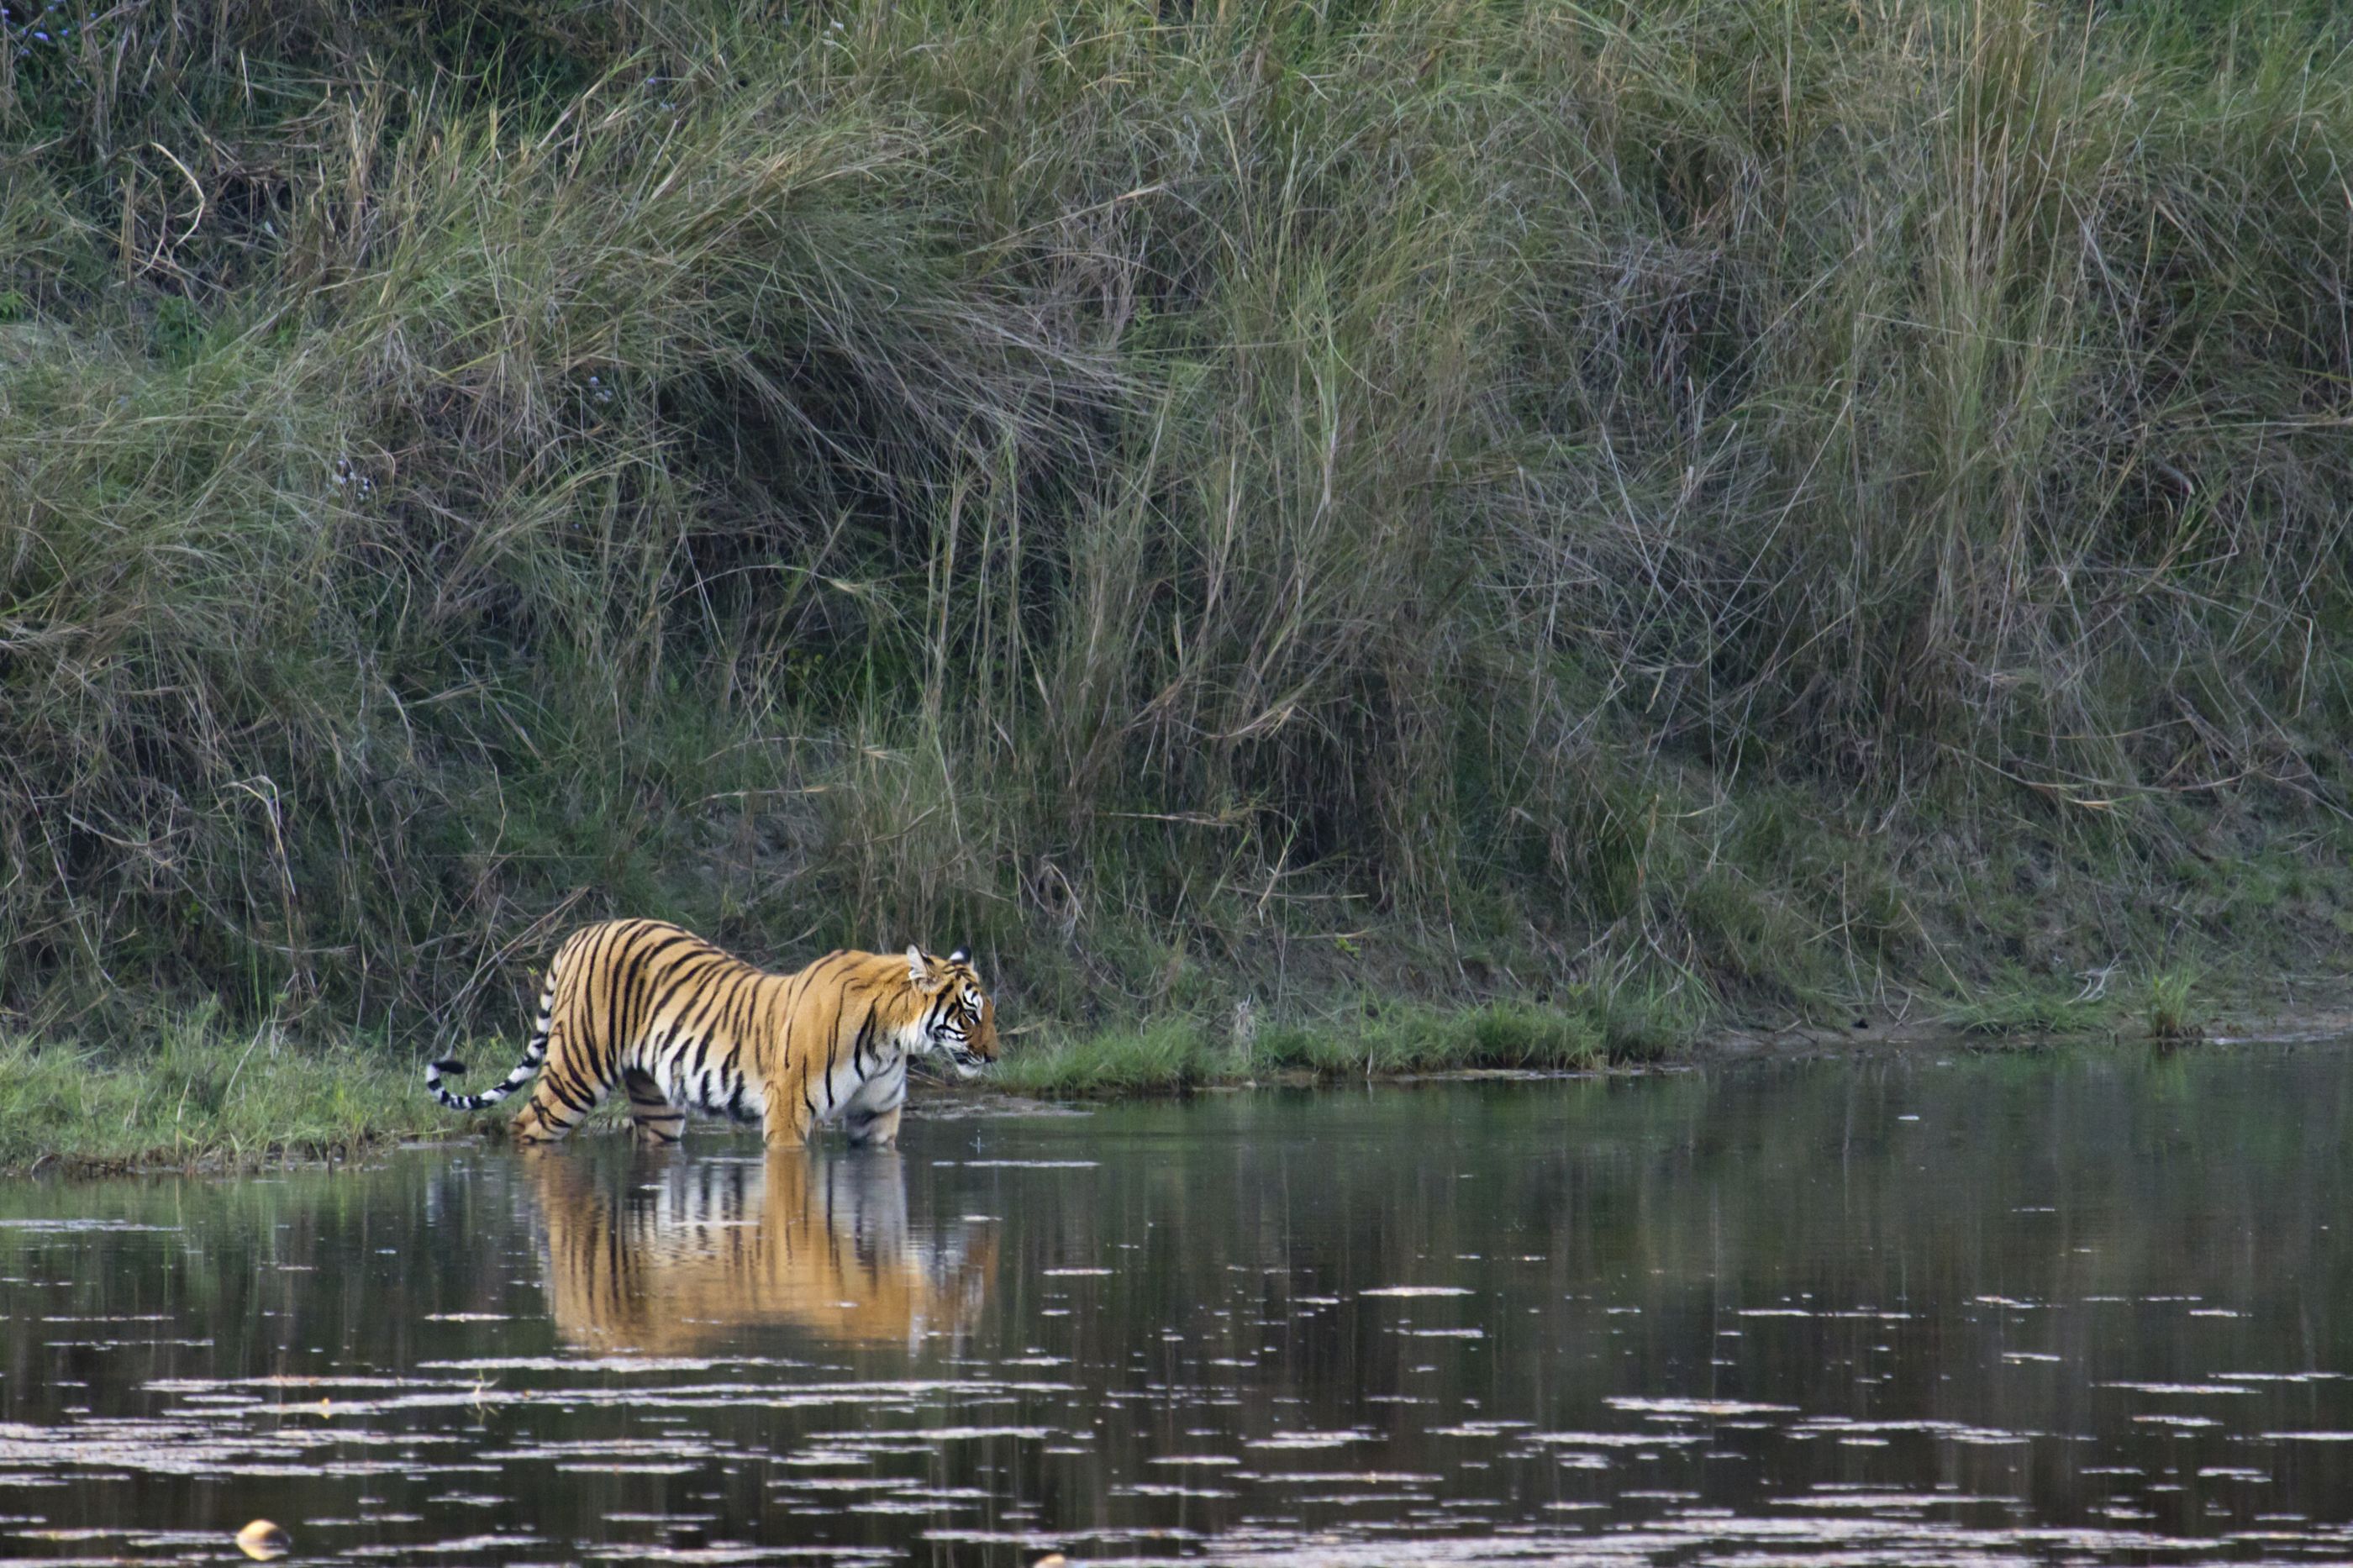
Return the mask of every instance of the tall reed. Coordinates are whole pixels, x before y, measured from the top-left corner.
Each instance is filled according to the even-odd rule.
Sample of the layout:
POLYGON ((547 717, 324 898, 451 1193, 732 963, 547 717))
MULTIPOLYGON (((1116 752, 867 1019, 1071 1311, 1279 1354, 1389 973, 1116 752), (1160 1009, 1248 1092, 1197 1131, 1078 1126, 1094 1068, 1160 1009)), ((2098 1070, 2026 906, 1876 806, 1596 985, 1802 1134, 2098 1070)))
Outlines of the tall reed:
POLYGON ((973 942, 1033 1009, 1074 1016, 1361 983, 1530 992, 1643 973, 1704 988, 1868 983, 1877 965, 1926 964, 1917 903, 1940 873, 1906 871, 1884 837, 2163 861, 2221 811, 2342 840, 2348 622, 2353 58, 2327 8, 2189 4, 2095 10, 2033 0, 1522 5, 739 6, 63 5, 0 53, 0 1000, 46 1027, 128 994, 223 993, 243 1011, 426 1035, 511 1017, 515 969, 592 912, 652 910, 781 959, 826 942, 973 942))

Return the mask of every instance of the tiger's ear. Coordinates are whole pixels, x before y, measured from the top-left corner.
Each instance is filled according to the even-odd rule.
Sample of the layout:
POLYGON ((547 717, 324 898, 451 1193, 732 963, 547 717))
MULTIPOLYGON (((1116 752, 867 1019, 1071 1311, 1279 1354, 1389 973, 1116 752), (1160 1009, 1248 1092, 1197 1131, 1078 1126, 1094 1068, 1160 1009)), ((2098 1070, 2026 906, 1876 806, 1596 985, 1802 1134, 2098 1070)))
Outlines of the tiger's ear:
POLYGON ((920 993, 927 995, 937 994, 946 984, 949 977, 937 960, 926 956, 919 947, 912 946, 907 950, 911 984, 920 993))
POLYGON ((969 952, 960 946, 949 954, 947 962, 952 964, 958 964, 969 963, 969 952))

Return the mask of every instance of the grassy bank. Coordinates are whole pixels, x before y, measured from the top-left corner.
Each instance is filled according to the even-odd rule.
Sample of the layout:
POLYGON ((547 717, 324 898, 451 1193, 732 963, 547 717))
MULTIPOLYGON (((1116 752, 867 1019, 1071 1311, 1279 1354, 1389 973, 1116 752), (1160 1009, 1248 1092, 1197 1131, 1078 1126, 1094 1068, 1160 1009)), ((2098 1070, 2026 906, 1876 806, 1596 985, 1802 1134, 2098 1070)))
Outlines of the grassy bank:
POLYGON ((159 1025, 147 1038, 104 1049, 22 1037, 0 1038, 0 1173, 41 1170, 80 1172, 197 1166, 233 1167, 350 1154, 402 1136, 450 1131, 449 1121, 422 1096, 415 1071, 381 1050, 297 1045, 275 1032, 229 1029, 209 1013, 159 1025))
MULTIPOLYGON (((274 1028, 235 1030, 209 1011, 157 1026, 146 1040, 93 1047, 22 1037, 0 1039, 0 1174, 251 1168, 362 1154, 408 1138, 498 1137, 513 1105, 461 1117, 428 1100, 416 1068, 378 1045, 328 1047, 298 1043, 274 1028)), ((955 1083, 954 1092, 1072 1100, 1181 1094, 1208 1089, 1382 1080, 1464 1070, 1578 1071, 1634 1068, 1709 1048, 1702 1020, 1669 993, 1618 994, 1449 1007, 1421 1003, 1366 1003, 1263 1025, 1247 1009, 1220 1021, 1166 1016, 1134 1027, 1056 1034, 1018 1045, 977 1085, 955 1083)), ((2161 1046, 2200 1037, 2214 1004, 2178 973, 2143 991, 2088 997, 2021 979, 1906 1025, 1825 1028, 1775 1037, 1781 1047, 1808 1051, 1883 1043, 1989 1049, 2103 1040, 2161 1046)), ((504 1070, 512 1039, 474 1040, 466 1048, 485 1066, 504 1070)), ((617 1098, 591 1121, 590 1132, 625 1130, 617 1098)), ((1744 1052, 1767 1043, 1736 1033, 1744 1052)), ((918 1082, 919 1103, 939 1092, 918 1082)))
MULTIPOLYGON (((138 1057, 135 1019, 218 1002, 236 1038, 378 1039, 387 1058, 517 1027, 536 969, 573 922, 612 912, 669 916, 779 964, 832 946, 972 945, 1028 1041, 1134 1035, 1141 1077, 1200 1077, 1247 1004, 1263 1047, 1326 1065, 1285 1028, 1364 1004, 1526 1023, 1514 1049, 1565 1060, 1626 1011, 1771 1023, 1980 1009, 1993 1027, 2195 970, 2258 994, 2271 972, 2334 973, 2353 919, 2353 331, 2342 309, 2353 245, 2353 23, 2327 5, 1940 0, 1191 6, 894 5, 96 5, 68 0, 0 47, 0 1025, 138 1057)), ((1073 1045, 1018 1068, 1042 1085, 1098 1076, 1073 1045)))
MULTIPOLYGON (((327 1047, 298 1043, 274 1029, 236 1030, 207 1012, 161 1026, 144 1041, 98 1047, 19 1037, 0 1040, 0 1173, 250 1166, 354 1154, 408 1137, 467 1135, 500 1127, 517 1103, 465 1117, 444 1110, 427 1097, 416 1067, 380 1047, 327 1047)), ((1422 1007, 1230 1034, 1170 1019, 1138 1030, 1075 1037, 1015 1053, 986 1080, 990 1088, 1018 1094, 1087 1096, 1166 1092, 1269 1079, 1357 1079, 1475 1067, 1584 1068, 1656 1054, 1671 1041, 1666 1017, 1500 1005, 1451 1013, 1422 1007)), ((511 1041, 488 1039, 469 1048, 503 1072, 511 1041)), ((599 1123, 620 1124, 617 1100, 599 1123)))
POLYGON ((1471 1068, 1584 1069, 1654 1059, 1687 1039, 1687 1024, 1664 1007, 1574 1000, 1562 1004, 1493 1003, 1458 1010, 1400 1003, 1263 1027, 1244 1016, 1218 1025, 1187 1018, 1163 1019, 1143 1026, 1058 1039, 1011 1052, 989 1078, 993 1086, 1016 1093, 1059 1097, 1174 1092, 1194 1088, 1290 1079, 1353 1079, 1471 1068))

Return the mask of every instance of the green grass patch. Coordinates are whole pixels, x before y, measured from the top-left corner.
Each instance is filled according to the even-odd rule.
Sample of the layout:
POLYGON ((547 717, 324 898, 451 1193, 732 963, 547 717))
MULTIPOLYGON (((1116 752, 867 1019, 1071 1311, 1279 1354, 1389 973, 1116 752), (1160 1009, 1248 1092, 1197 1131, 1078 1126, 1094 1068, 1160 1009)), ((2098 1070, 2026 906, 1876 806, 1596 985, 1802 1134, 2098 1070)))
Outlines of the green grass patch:
POLYGON ((1239 1055, 1229 1044, 1211 1041, 1208 1030, 1192 1019, 1169 1019, 1134 1028, 1074 1036, 1045 1044, 1025 1045, 1008 1051, 987 1079, 992 1086, 1016 1092, 1047 1096, 1175 1091, 1217 1082, 1240 1080, 1239 1055))
POLYGON ((99 1047, 17 1037, 0 1039, 0 1172, 57 1165, 71 1171, 256 1164, 349 1152, 403 1136, 453 1130, 458 1124, 425 1096, 417 1074, 380 1047, 299 1046, 273 1032, 227 1029, 210 1010, 161 1024, 141 1043, 99 1047))
POLYGON ((1303 1076, 1328 1081, 1477 1068, 1575 1070, 1653 1058, 1690 1039, 1690 1021, 1656 997, 1641 995, 1613 1002, 1581 998, 1566 1006, 1503 1001, 1455 1008, 1405 1003, 1271 1023, 1244 1039, 1190 1017, 1162 1020, 1141 1028, 1075 1035, 1008 1051, 989 1081, 1008 1091, 1046 1096, 1097 1096, 1159 1092, 1303 1076))
POLYGON ((2072 980, 2061 984, 2008 969, 1989 984, 1948 1005, 1939 1021, 1962 1034, 1996 1037, 2070 1036, 2089 1034, 2111 1026, 2117 1010, 2115 1002, 2104 996, 2085 996, 2084 987, 2072 980))
POLYGON ((2160 970, 2149 978, 2143 1010, 2148 1038, 2158 1042, 2176 1043, 2198 1037, 2198 1019, 2194 1009, 2198 978, 2192 972, 2179 968, 2160 970))

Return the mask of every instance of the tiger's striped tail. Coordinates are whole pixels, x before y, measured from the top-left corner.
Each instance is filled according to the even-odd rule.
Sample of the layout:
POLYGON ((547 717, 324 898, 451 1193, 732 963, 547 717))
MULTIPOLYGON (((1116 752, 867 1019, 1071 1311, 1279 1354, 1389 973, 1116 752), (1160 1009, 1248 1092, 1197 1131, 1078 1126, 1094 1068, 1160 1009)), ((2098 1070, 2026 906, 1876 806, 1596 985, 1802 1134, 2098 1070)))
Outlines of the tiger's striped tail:
POLYGON ((465 1064, 449 1058, 428 1063, 425 1069, 426 1087, 444 1107, 463 1111, 474 1110, 496 1103, 532 1079, 544 1061, 556 979, 552 969, 540 999, 537 1019, 522 1059, 500 1085, 476 1095, 459 1095, 443 1087, 442 1077, 462 1075, 467 1069, 465 1064))

